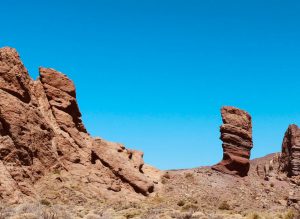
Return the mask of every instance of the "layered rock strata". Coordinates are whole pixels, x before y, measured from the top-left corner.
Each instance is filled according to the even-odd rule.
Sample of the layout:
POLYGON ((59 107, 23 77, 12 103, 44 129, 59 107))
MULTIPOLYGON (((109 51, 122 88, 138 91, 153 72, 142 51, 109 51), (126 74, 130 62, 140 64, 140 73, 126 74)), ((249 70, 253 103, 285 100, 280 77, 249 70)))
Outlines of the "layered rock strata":
POLYGON ((285 133, 282 145, 282 150, 280 160, 280 169, 284 172, 286 172, 288 176, 299 176, 300 174, 300 130, 298 126, 293 124, 294 125, 290 125, 285 133))
POLYGON ((221 136, 220 138, 223 142, 222 146, 223 148, 223 158, 221 162, 211 167, 215 170, 225 173, 242 176, 246 176, 249 170, 250 165, 249 161, 250 157, 250 152, 253 146, 252 139, 252 127, 251 116, 246 112, 237 108, 226 106, 221 109, 223 124, 220 128, 221 136))

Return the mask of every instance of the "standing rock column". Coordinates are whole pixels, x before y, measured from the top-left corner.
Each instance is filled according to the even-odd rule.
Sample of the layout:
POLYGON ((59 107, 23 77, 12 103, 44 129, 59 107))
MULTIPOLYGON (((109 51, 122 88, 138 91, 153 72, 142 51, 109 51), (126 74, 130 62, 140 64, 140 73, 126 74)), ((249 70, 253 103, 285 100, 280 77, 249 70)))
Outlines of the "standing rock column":
POLYGON ((293 124, 294 125, 290 125, 285 133, 282 145, 282 151, 280 161, 280 169, 288 174, 288 176, 296 176, 300 175, 300 130, 298 126, 293 124))
POLYGON ((223 148, 223 160, 219 163, 213 166, 212 169, 225 173, 229 174, 242 176, 246 176, 249 170, 250 165, 249 160, 250 156, 250 152, 253 146, 252 137, 252 127, 251 116, 247 112, 234 107, 225 106, 221 110, 223 124, 220 128, 221 136, 220 138, 223 142, 222 146, 223 148))

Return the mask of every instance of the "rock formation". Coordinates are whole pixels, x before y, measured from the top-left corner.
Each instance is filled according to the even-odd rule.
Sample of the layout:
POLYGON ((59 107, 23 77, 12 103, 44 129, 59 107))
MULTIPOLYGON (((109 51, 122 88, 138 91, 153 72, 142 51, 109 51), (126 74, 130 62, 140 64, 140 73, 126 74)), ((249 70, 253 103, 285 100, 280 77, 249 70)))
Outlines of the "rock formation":
POLYGON ((300 174, 300 130, 298 126, 293 124, 294 125, 290 125, 285 133, 282 145, 282 151, 280 159, 280 169, 288 174, 288 176, 299 176, 300 174))
POLYGON ((0 168, 1 172, 0 185, 0 199, 7 200, 12 203, 19 202, 27 198, 32 199, 42 198, 55 199, 62 195, 66 199, 70 198, 84 201, 84 197, 105 196, 111 197, 117 192, 122 195, 126 195, 130 193, 147 195, 153 191, 154 187, 151 179, 143 173, 143 153, 127 149, 121 144, 113 143, 97 138, 92 138, 88 133, 81 120, 81 114, 76 99, 75 87, 72 81, 60 72, 47 68, 39 68, 40 77, 35 81, 31 79, 18 54, 14 48, 0 48, 0 168), (51 187, 51 195, 46 191, 51 187), (79 187, 76 191, 70 188, 79 187), (78 190, 83 191, 79 194, 78 190))
POLYGON ((223 124, 220 128, 221 136, 220 138, 223 142, 222 146, 223 148, 223 160, 217 164, 212 167, 215 170, 225 173, 242 176, 246 176, 249 170, 249 161, 251 148, 253 147, 252 138, 252 129, 251 116, 246 112, 242 110, 232 107, 222 107, 221 112, 223 124))

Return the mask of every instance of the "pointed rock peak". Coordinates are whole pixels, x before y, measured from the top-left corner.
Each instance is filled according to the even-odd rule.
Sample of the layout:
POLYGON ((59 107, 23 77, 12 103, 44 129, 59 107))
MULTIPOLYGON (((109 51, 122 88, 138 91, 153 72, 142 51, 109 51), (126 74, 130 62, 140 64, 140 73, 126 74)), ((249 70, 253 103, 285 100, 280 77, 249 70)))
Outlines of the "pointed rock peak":
POLYGON ((30 88, 32 80, 29 75, 26 69, 21 61, 18 52, 14 49, 9 47, 5 47, 0 49, 0 88, 1 90, 10 94, 27 103, 31 101, 30 88))
POLYGON ((73 97, 76 97, 75 86, 73 82, 65 75, 62 73, 55 70, 51 68, 46 68, 40 67, 39 69, 40 79, 41 77, 41 82, 49 85, 63 91, 67 93, 73 97))
MULTIPOLYGON (((129 195, 138 198, 140 194, 147 195, 153 191, 154 185, 152 181, 143 170, 144 162, 142 158, 143 153, 127 149, 122 145, 103 140, 99 141, 91 137, 85 128, 81 119, 81 115, 76 98, 75 86, 67 76, 50 68, 40 68, 40 79, 36 81, 32 80, 22 63, 16 50, 11 48, 1 48, 0 53, 0 169, 2 173, 0 187, 0 200, 10 201, 15 203, 30 199, 36 199, 42 196, 49 200, 53 195, 53 189, 61 193, 65 193, 65 183, 52 176, 54 171, 64 175, 64 181, 76 183, 78 187, 74 191, 85 190, 84 194, 80 195, 80 200, 85 200, 89 197, 124 197, 129 195), (49 189, 44 188, 51 184, 49 189)), ((67 200, 76 202, 79 197, 69 196, 67 200)))
POLYGON ((9 47, 3 47, 1 48, 0 49, 0 55, 2 60, 6 60, 6 61, 10 62, 14 61, 21 62, 20 59, 20 57, 17 51, 16 50, 16 49, 9 47))

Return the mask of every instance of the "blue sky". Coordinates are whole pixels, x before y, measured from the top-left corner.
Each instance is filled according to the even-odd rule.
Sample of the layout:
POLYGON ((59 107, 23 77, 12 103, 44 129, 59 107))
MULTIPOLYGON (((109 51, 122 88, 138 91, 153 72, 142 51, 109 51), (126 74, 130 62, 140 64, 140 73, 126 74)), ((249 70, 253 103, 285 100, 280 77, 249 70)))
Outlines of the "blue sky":
POLYGON ((78 100, 86 127, 93 136, 100 136, 108 140, 124 143, 127 147, 144 150, 146 162, 162 169, 185 168, 214 164, 222 158, 221 142, 219 138, 219 128, 221 124, 220 109, 222 105, 232 105, 246 110, 252 115, 253 125, 254 147, 251 154, 253 158, 280 151, 283 135, 288 125, 292 123, 300 124, 300 1, 269 0, 236 1, 210 0, 206 1, 186 0, 135 0, 119 1, 113 0, 83 1, 75 0, 29 1, 10 0, 1 3, 1 23, 0 46, 9 46, 17 48, 25 65, 33 78, 37 77, 39 66, 52 67, 68 75, 76 83, 78 100))

